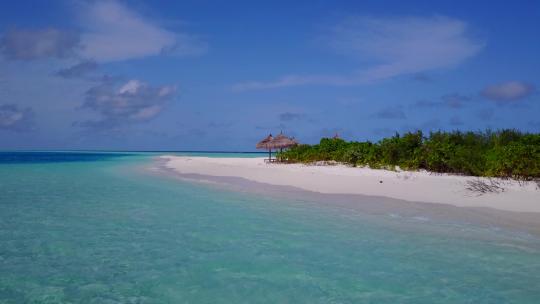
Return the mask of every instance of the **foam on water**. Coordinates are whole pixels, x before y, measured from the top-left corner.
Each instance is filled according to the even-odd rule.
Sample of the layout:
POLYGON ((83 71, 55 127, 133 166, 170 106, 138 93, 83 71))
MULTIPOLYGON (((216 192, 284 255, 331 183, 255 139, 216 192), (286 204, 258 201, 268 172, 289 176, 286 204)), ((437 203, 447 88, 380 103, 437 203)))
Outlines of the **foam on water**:
POLYGON ((138 165, 150 159, 139 154, 134 156, 110 157, 89 161, 14 163, 0 165, 0 302, 5 303, 480 303, 536 303, 540 297, 540 244, 536 237, 522 238, 515 234, 463 224, 451 225, 393 214, 372 215, 305 201, 264 198, 254 194, 237 193, 140 173, 138 165))

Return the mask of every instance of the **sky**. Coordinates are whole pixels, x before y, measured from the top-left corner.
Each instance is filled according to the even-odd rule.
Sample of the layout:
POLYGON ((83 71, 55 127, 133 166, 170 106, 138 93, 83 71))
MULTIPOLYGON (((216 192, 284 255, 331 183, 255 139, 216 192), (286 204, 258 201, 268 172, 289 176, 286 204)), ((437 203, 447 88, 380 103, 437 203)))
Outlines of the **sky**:
POLYGON ((269 134, 285 133, 304 143, 316 143, 320 138, 337 134, 347 140, 376 140, 406 131, 473 130, 513 128, 528 132, 540 132, 540 1, 276 1, 63 1, 0 1, 0 150, 178 150, 253 151, 256 143, 269 134))

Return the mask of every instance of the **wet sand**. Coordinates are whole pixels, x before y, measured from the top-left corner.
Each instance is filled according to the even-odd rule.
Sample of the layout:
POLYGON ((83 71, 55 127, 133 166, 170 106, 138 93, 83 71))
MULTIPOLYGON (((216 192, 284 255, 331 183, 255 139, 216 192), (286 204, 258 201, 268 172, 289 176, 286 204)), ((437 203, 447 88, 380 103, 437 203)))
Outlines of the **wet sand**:
POLYGON ((521 183, 511 180, 490 179, 446 174, 435 174, 424 171, 400 171, 378 170, 367 168, 355 168, 342 165, 328 166, 320 166, 297 164, 269 164, 264 162, 264 158, 220 158, 177 156, 161 156, 160 159, 166 160, 166 166, 182 174, 196 174, 226 177, 238 177, 261 183, 283 186, 291 186, 309 191, 330 194, 359 194, 373 196, 381 196, 410 201, 448 204, 463 207, 488 207, 501 210, 523 212, 540 212, 540 191, 535 183, 521 183), (503 192, 481 194, 468 190, 469 183, 478 181, 489 183, 495 181, 503 187, 503 192))
POLYGON ((383 196, 376 196, 360 194, 324 193, 307 190, 292 186, 274 185, 251 180, 246 178, 234 176, 218 176, 194 173, 183 173, 175 168, 171 168, 167 158, 157 158, 148 169, 155 174, 165 175, 185 181, 200 183, 226 190, 240 192, 278 199, 297 200, 317 204, 323 204, 365 214, 399 217, 436 222, 449 225, 474 225, 488 229, 511 231, 529 234, 535 238, 540 238, 540 212, 520 212, 503 210, 487 207, 467 207, 441 203, 419 202, 392 198, 383 196))

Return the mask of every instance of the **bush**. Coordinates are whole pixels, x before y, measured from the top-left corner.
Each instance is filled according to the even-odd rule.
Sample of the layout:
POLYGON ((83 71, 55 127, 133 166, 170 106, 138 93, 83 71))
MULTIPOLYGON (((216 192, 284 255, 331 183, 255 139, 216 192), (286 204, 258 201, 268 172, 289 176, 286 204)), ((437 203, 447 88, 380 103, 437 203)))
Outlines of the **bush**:
POLYGON ((349 164, 353 166, 362 165, 367 165, 370 163, 375 161, 377 157, 375 156, 377 152, 375 150, 375 146, 370 142, 353 142, 349 144, 344 152, 343 158, 343 162, 349 164))
POLYGON ((355 166, 369 166, 373 168, 388 168, 392 169, 396 166, 409 170, 424 169, 434 172, 462 174, 477 176, 500 177, 509 177, 527 180, 538 180, 540 176, 540 134, 529 134, 514 130, 503 130, 495 132, 488 130, 484 132, 432 132, 426 138, 421 131, 405 133, 402 137, 396 133, 393 137, 385 138, 376 143, 368 142, 348 142, 341 139, 322 138, 318 145, 299 145, 281 153, 279 157, 294 162, 335 161, 355 166))

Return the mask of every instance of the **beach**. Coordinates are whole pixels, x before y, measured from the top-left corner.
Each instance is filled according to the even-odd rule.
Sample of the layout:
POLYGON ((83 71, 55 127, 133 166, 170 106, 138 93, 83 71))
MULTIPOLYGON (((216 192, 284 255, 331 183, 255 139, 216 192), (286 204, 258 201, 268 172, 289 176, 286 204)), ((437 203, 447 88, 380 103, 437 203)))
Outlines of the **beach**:
MULTIPOLYGON (((540 209, 540 191, 535 183, 524 183, 508 180, 498 180, 503 191, 495 193, 480 193, 467 190, 467 182, 479 180, 475 177, 451 175, 447 174, 436 174, 428 172, 394 171, 352 167, 341 165, 314 165, 266 163, 263 158, 216 158, 166 155, 158 157, 165 168, 182 175, 200 180, 210 180, 214 182, 222 182, 233 183, 243 180, 274 186, 285 186, 323 194, 338 194, 361 195, 384 197, 407 201, 444 204, 460 207, 482 207, 505 211, 539 213, 540 209)), ((488 182, 488 179, 479 179, 488 182)))
POLYGON ((26 303, 237 304, 357 304, 456 304, 540 304, 540 47, 540 0, 503 3, 420 1, 213 1, 145 1, 105 0, 43 1, 0 1, 0 275, 0 304, 26 303))

